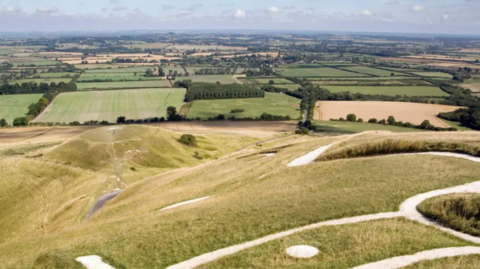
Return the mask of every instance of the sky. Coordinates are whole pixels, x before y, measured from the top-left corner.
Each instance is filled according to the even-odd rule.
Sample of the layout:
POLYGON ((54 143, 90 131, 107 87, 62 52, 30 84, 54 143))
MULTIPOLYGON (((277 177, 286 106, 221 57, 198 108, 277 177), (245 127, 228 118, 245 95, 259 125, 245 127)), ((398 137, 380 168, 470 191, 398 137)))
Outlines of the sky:
POLYGON ((164 30, 233 30, 237 29, 252 30, 295 30, 373 32, 416 33, 480 35, 480 0, 294 0, 241 0, 189 0, 177 1, 155 0, 0 0, 0 32, 38 31, 43 32, 76 31, 164 30))

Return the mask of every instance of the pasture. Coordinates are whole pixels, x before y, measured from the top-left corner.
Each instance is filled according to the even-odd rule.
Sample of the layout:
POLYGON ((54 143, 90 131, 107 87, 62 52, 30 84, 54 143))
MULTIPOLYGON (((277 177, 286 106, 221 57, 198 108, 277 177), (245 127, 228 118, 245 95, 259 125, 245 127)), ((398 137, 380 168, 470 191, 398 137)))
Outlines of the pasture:
POLYGON ((417 77, 409 77, 398 76, 394 77, 368 77, 348 78, 307 78, 308 81, 341 81, 339 80, 346 81, 382 81, 401 80, 412 80, 419 79, 417 80, 421 79, 417 77))
POLYGON ((356 114, 357 118, 361 118, 365 121, 374 118, 378 120, 386 119, 390 116, 394 116, 397 121, 409 122, 416 125, 420 125, 425 120, 429 120, 432 125, 439 127, 449 128, 451 126, 435 116, 442 112, 450 112, 460 108, 460 107, 440 105, 417 103, 391 102, 369 101, 321 101, 317 103, 314 120, 324 120, 344 118, 349 114, 356 114))
POLYGON ((254 80, 259 83, 262 84, 269 84, 270 81, 273 81, 275 85, 276 84, 290 84, 295 83, 287 79, 281 78, 255 78, 254 80))
POLYGON ((43 78, 61 78, 68 77, 66 76, 72 77, 78 74, 79 73, 65 72, 45 72, 43 73, 39 73, 34 75, 43 78))
POLYGON ((117 66, 117 68, 112 68, 94 69, 90 69, 85 72, 86 74, 97 73, 132 73, 132 74, 136 72, 139 73, 145 73, 147 69, 151 69, 153 72, 154 67, 152 66, 139 66, 131 67, 117 66))
POLYGON ((450 78, 450 80, 453 76, 451 74, 439 72, 410 72, 413 74, 424 77, 431 77, 446 78, 450 78))
POLYGON ((220 84, 235 84, 233 83, 241 84, 237 80, 230 75, 193 75, 195 76, 185 77, 178 77, 177 80, 190 80, 195 83, 215 83, 220 82, 220 84))
POLYGON ((334 86, 324 85, 323 87, 327 89, 333 93, 345 92, 358 93, 369 95, 382 95, 395 96, 399 95, 404 96, 404 95, 411 96, 419 96, 440 97, 449 96, 449 94, 443 91, 439 87, 421 86, 334 86))
POLYGON ((61 82, 68 83, 73 80, 71 79, 73 78, 32 78, 30 79, 21 79, 13 80, 9 81, 9 84, 14 84, 18 83, 19 84, 31 82, 39 84, 42 83, 47 83, 49 84, 53 82, 57 83, 57 84, 61 82))
POLYGON ((272 93, 265 93, 265 98, 232 99, 212 100, 197 100, 193 102, 193 107, 187 117, 194 119, 198 117, 202 119, 207 119, 211 117, 215 117, 222 113, 226 117, 246 118, 249 117, 253 118, 260 117, 261 114, 266 113, 274 115, 280 115, 284 116, 288 115, 293 119, 297 119, 300 115, 300 108, 299 106, 300 100, 284 94, 272 93), (234 109, 243 109, 246 111, 242 113, 229 113, 234 109))
POLYGON ((370 75, 382 77, 390 77, 392 73, 395 73, 395 75, 402 76, 408 76, 408 74, 390 71, 379 69, 363 66, 353 66, 351 67, 342 67, 341 66, 342 70, 353 71, 361 73, 368 75, 370 75))
POLYGON ((326 121, 317 121, 311 122, 315 128, 316 132, 323 132, 341 134, 351 134, 364 132, 369 131, 378 131, 401 132, 418 132, 422 130, 410 128, 406 128, 395 126, 383 125, 363 122, 363 123, 354 122, 350 122, 330 121, 324 120, 326 121))
POLYGON ((111 72, 113 73, 86 73, 81 76, 77 81, 78 82, 99 81, 99 80, 106 81, 128 81, 151 80, 161 80, 161 77, 156 76, 152 77, 146 77, 145 78, 144 73, 142 73, 135 75, 135 73, 129 73, 123 72, 119 73, 115 73, 111 72))
POLYGON ((8 124, 12 125, 14 119, 18 117, 23 117, 27 114, 29 105, 38 101, 42 96, 42 94, 20 94, 16 95, 0 95, 0 119, 5 119, 8 124))
POLYGON ((280 72, 283 76, 290 77, 366 77, 367 75, 350 72, 332 68, 328 67, 313 67, 291 68, 288 67, 280 72))
POLYGON ((117 89, 140 88, 152 88, 156 87, 158 88, 167 87, 171 87, 170 81, 162 80, 148 80, 144 81, 129 81, 107 82, 97 82, 81 83, 77 83, 77 87, 79 90, 92 89, 117 89))
POLYGON ((63 122, 67 123, 75 121, 82 122, 92 120, 115 122, 118 116, 124 116, 130 119, 142 119, 154 117, 166 117, 166 108, 169 106, 175 106, 178 110, 182 106, 186 89, 171 88, 169 89, 153 89, 106 91, 82 92, 73 92, 60 94, 41 116, 36 119, 37 122, 63 122))

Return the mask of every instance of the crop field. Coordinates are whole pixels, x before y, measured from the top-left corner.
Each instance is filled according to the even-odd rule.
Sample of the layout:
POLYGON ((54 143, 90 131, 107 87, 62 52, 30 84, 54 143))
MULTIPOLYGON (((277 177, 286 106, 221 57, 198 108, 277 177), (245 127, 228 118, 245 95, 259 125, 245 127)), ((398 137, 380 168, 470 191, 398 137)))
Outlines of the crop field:
POLYGON ((332 68, 328 67, 321 67, 317 68, 309 67, 304 68, 289 68, 282 70, 281 75, 289 77, 366 77, 367 75, 350 72, 332 68))
POLYGON ((58 96, 42 115, 35 120, 38 122, 70 122, 77 121, 82 122, 92 120, 115 122, 118 116, 124 116, 130 119, 142 119, 154 117, 166 117, 166 108, 169 106, 175 106, 178 110, 183 105, 183 101, 185 94, 185 89, 171 88, 169 89, 144 89, 109 91, 81 92, 64 93, 58 96))
POLYGON ((256 78, 255 81, 262 84, 269 84, 270 81, 274 81, 274 84, 290 84, 295 83, 287 79, 281 78, 256 78))
POLYGON ((245 47, 226 46, 222 45, 171 45, 166 48, 174 51, 179 50, 177 51, 194 50, 192 49, 201 50, 207 50, 205 51, 211 50, 215 50, 215 51, 219 50, 224 51, 245 51, 249 48, 245 47))
POLYGON ((460 107, 440 105, 416 103, 390 102, 364 101, 321 101, 317 103, 315 114, 315 120, 324 120, 344 118, 349 114, 356 114, 357 118, 362 118, 365 122, 372 118, 379 120, 386 119, 390 116, 394 116, 397 121, 409 122, 416 125, 420 125, 425 120, 429 120, 431 124, 435 126, 448 128, 451 126, 435 116, 442 112, 450 112, 460 108, 460 107))
POLYGON ((68 83, 73 80, 71 79, 73 78, 39 78, 35 79, 31 78, 33 79, 21 79, 9 81, 10 84, 14 84, 18 83, 19 84, 31 82, 39 84, 42 83, 48 83, 50 84, 52 82, 58 83, 57 84, 61 82, 68 83))
POLYGON ((240 83, 230 75, 193 75, 195 76, 185 77, 178 77, 177 80, 181 80, 186 79, 192 80, 192 82, 199 83, 215 83, 220 82, 220 84, 231 84, 238 83, 236 84, 240 83))
POLYGON ((281 115, 285 116, 288 115, 293 119, 297 119, 300 115, 300 108, 299 106, 300 100, 283 94, 273 93, 266 92, 265 98, 234 99, 212 100, 198 100, 194 101, 193 106, 187 118, 196 118, 207 119, 211 117, 215 117, 222 113, 226 117, 230 117, 243 118, 250 117, 254 118, 259 116, 264 113, 275 115, 281 115), (246 111, 242 113, 229 113, 234 109, 243 109, 246 111))
POLYGON ((439 72, 412 72, 412 74, 418 75, 424 77, 433 77, 448 78, 452 78, 453 76, 451 74, 439 72))
POLYGON ((469 89, 473 92, 480 92, 480 79, 469 79, 471 80, 466 80, 464 84, 460 85, 464 88, 469 89))
POLYGON ((277 121, 273 122, 255 121, 193 121, 189 122, 168 122, 151 124, 155 126, 177 132, 187 133, 198 132, 228 132, 240 134, 249 134, 251 135, 258 132, 294 132, 296 129, 296 122, 288 121, 277 121))
POLYGON ((287 89, 293 91, 297 90, 301 87, 302 87, 301 85, 297 84, 277 84, 279 85, 275 85, 275 87, 287 89))
POLYGON ((351 134, 369 131, 378 131, 401 132, 418 132, 422 130, 410 128, 406 128, 395 126, 383 125, 377 124, 352 122, 328 121, 315 121, 311 123, 315 126, 317 132, 324 132, 342 134, 351 134))
MULTIPOLYGON (((381 69, 372 68, 364 66, 354 66, 352 67, 342 67, 343 70, 359 72, 364 74, 377 76, 384 77, 390 77, 392 73, 396 73, 395 72, 383 70, 381 69)), ((408 74, 402 73, 397 73, 394 75, 403 76, 408 76, 408 74)))
POLYGON ((0 119, 4 119, 11 125, 16 117, 21 117, 25 116, 28 111, 28 107, 33 103, 36 103, 42 96, 42 94, 19 94, 17 95, 0 95, 0 119))
POLYGON ((328 89, 332 93, 344 92, 359 93, 373 95, 383 95, 394 96, 398 95, 417 96, 421 96, 440 97, 449 96, 449 94, 443 91, 439 87, 421 86, 331 86, 325 85, 324 87, 328 89))
POLYGON ((162 80, 147 80, 145 81, 129 81, 107 82, 97 82, 81 83, 77 83, 77 87, 79 90, 90 89, 118 89, 139 88, 150 88, 155 87, 159 88, 166 87, 171 87, 171 85, 168 81, 162 80))
POLYGON ((382 81, 401 80, 416 80, 416 79, 420 80, 420 78, 416 77, 409 77, 397 76, 395 77, 368 77, 348 78, 307 78, 308 81, 382 81))

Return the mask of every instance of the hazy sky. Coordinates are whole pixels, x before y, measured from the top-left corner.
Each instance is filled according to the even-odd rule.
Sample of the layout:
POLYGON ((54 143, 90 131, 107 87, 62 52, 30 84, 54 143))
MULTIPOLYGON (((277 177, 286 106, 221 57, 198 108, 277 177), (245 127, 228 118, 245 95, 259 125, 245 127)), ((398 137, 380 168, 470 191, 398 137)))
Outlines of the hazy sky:
POLYGON ((13 31, 66 31, 139 30, 222 29, 295 30, 390 32, 432 33, 480 34, 480 0, 295 0, 244 0, 240 1, 190 0, 176 1, 154 0, 0 0, 0 32, 13 31))

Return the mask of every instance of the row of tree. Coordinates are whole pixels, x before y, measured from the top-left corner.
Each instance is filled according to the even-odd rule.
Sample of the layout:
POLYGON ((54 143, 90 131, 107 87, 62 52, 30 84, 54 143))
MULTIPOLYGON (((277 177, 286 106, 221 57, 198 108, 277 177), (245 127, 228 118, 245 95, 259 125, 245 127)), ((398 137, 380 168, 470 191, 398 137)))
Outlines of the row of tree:
POLYGON ((480 130, 480 107, 471 107, 467 109, 459 109, 452 112, 440 113, 439 112, 438 117, 451 121, 459 122, 462 126, 468 127, 475 130, 480 130))
POLYGON ((220 99, 250 98, 262 98, 265 96, 265 92, 254 87, 250 85, 243 85, 235 84, 227 85, 207 83, 192 83, 191 80, 184 80, 182 81, 176 81, 175 84, 176 87, 183 87, 187 89, 185 97, 185 102, 191 102, 195 100, 220 99))

